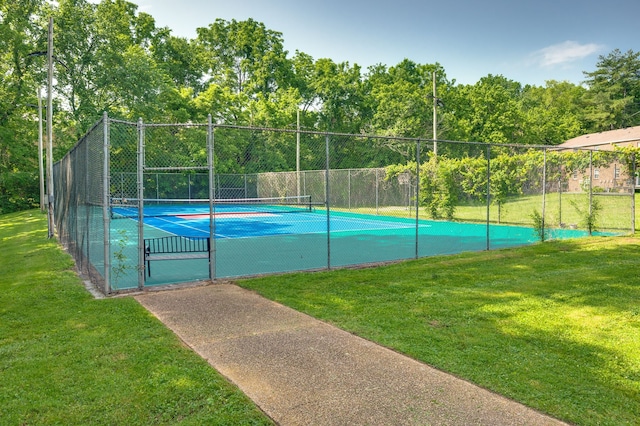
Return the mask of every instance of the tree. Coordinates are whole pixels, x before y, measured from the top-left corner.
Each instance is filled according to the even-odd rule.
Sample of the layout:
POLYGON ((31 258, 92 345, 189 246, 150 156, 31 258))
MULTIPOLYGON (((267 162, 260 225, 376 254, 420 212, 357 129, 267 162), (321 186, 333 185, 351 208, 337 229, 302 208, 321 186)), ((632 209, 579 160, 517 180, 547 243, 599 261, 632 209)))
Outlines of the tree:
POLYGON ((286 57, 281 33, 267 29, 264 24, 250 19, 242 21, 217 19, 214 23, 205 28, 197 28, 197 40, 206 55, 206 62, 212 83, 228 87, 237 93, 244 92, 250 94, 266 94, 285 84, 291 72, 290 63, 286 57))
POLYGON ((521 106, 522 88, 520 83, 498 76, 489 75, 480 79, 475 85, 462 85, 455 88, 450 96, 451 100, 447 109, 452 110, 448 117, 449 136, 452 140, 503 143, 517 143, 522 135, 522 115, 521 106))
POLYGON ((372 114, 371 127, 374 133, 385 135, 407 137, 424 137, 429 134, 433 126, 430 101, 430 96, 432 92, 432 73, 439 67, 435 65, 419 65, 405 58, 405 60, 386 71, 384 67, 372 68, 369 77, 371 89, 370 93, 372 114))
POLYGON ((177 88, 187 88, 192 89, 192 93, 196 95, 204 90, 205 86, 202 80, 206 72, 205 53, 198 43, 181 37, 176 37, 172 35, 170 29, 165 27, 157 29, 152 36, 151 51, 153 59, 156 63, 173 82, 177 88))
POLYGON ((43 36, 38 18, 44 2, 28 0, 19 0, 12 2, 0 2, 0 213, 4 213, 35 206, 38 198, 38 162, 35 111, 31 105, 36 104, 36 88, 39 77, 43 75, 42 59, 29 54, 39 50, 34 42, 43 36))
POLYGON ((542 145, 556 145, 584 133, 581 116, 584 105, 583 99, 587 89, 567 82, 548 81, 545 87, 529 86, 524 88, 522 100, 523 135, 518 143, 542 145))
POLYGON ((330 59, 323 58, 316 61, 310 85, 316 95, 316 101, 319 111, 319 128, 323 130, 350 133, 359 133, 363 122, 363 110, 365 106, 363 79, 360 66, 356 64, 350 66, 348 62, 336 63, 330 59))
POLYGON ((57 8, 52 9, 55 25, 54 40, 56 59, 56 92, 67 109, 58 113, 66 116, 56 117, 58 122, 68 122, 70 131, 65 141, 61 140, 59 144, 70 146, 106 111, 117 117, 134 120, 140 117, 146 120, 160 117, 165 108, 158 101, 160 95, 169 90, 169 77, 151 56, 151 47, 156 32, 154 20, 149 14, 137 12, 137 5, 123 0, 104 0, 96 6, 84 0, 61 0, 57 8))
MULTIPOLYGON (((195 40, 172 36, 170 28, 157 28, 152 16, 138 10, 137 4, 124 0, 62 0, 55 2, 40 0, 16 0, 0 4, 0 210, 28 207, 37 196, 36 180, 35 117, 36 89, 46 84, 47 17, 54 16, 55 75, 54 102, 54 158, 60 158, 106 110, 113 117, 134 121, 141 117, 147 122, 204 122, 211 113, 216 123, 292 128, 300 109, 303 128, 360 135, 334 137, 331 141, 332 167, 363 167, 415 162, 417 144, 401 142, 396 137, 431 139, 434 124, 438 126, 438 139, 503 143, 556 144, 582 133, 640 124, 640 53, 615 51, 600 57, 595 71, 585 72, 587 88, 564 82, 549 81, 544 87, 525 86, 501 76, 487 75, 473 85, 458 85, 448 79, 440 64, 419 64, 407 59, 391 67, 379 63, 364 73, 359 65, 323 58, 316 60, 299 50, 289 59, 281 34, 252 19, 237 21, 218 20, 198 30, 195 40), (432 72, 437 71, 438 101, 432 98, 432 72), (433 123, 432 104, 439 101, 437 123, 433 123), (374 139, 362 134, 376 134, 374 139)), ((221 157, 216 159, 219 171, 291 170, 295 161, 290 134, 267 132, 250 134, 227 131, 217 135, 221 157)), ((464 175, 473 165, 463 158, 484 156, 484 146, 440 143, 438 154, 461 162, 456 170, 464 175)), ((323 143, 303 145, 303 163, 316 164, 324 154, 323 143)), ((458 176, 455 182, 479 190, 483 182, 458 176)), ((191 141, 191 136, 171 135, 179 140, 191 141)), ((440 182, 445 182, 445 169, 438 171, 440 182)), ((493 181, 498 184, 502 171, 498 171, 493 181)), ((505 182, 511 179, 507 169, 505 182)))
POLYGON ((296 51, 294 56, 291 60, 292 68, 292 73, 289 83, 289 87, 297 90, 301 99, 301 104, 299 105, 302 111, 309 111, 313 108, 316 101, 316 94, 313 89, 311 84, 315 69, 315 62, 311 56, 302 52, 296 51))
POLYGON ((596 70, 592 72, 584 72, 589 91, 585 97, 588 107, 585 115, 590 130, 599 131, 625 127, 640 123, 639 113, 640 109, 640 52, 634 52, 630 50, 624 53, 616 49, 606 56, 599 56, 596 70))

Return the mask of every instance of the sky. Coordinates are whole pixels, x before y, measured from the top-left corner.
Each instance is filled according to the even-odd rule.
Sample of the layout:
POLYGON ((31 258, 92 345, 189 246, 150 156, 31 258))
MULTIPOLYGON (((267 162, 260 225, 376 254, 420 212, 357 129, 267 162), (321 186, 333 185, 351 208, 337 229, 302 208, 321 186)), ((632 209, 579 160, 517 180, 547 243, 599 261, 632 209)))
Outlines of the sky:
POLYGON ((307 54, 316 59, 329 58, 336 62, 347 62, 361 66, 365 72, 369 66, 380 64, 390 67, 408 59, 420 64, 441 64, 449 80, 461 84, 473 84, 486 75, 500 75, 523 84, 542 86, 549 80, 567 81, 580 85, 585 79, 583 71, 595 71, 600 54, 606 56, 614 50, 640 52, 640 0, 634 0, 322 0, 130 0, 138 5, 138 11, 152 14, 158 27, 170 27, 173 35, 192 39, 196 37, 196 28, 208 26, 217 19, 242 21, 251 18, 264 24, 267 29, 282 33, 285 48, 292 57, 296 50, 307 54))

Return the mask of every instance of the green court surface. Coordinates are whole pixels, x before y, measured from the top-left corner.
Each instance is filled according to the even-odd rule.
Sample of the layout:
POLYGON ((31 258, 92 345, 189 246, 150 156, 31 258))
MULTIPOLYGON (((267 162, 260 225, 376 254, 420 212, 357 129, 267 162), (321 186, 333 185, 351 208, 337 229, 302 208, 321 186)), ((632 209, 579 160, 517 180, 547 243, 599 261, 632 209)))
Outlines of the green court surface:
MULTIPOLYGON (((339 212, 331 212, 329 218, 324 210, 300 213, 238 214, 228 215, 222 214, 215 218, 215 238, 213 242, 214 279, 332 268, 446 254, 521 246, 539 241, 535 230, 529 227, 434 221, 339 212)), ((113 289, 137 288, 137 264, 138 252, 136 219, 111 220, 112 253, 119 250, 121 264, 112 262, 113 289), (131 259, 130 265, 123 263, 131 259)), ((145 280, 145 286, 152 286, 209 279, 209 261, 205 259, 155 260, 151 265, 152 275, 145 280)), ((186 237, 209 236, 209 215, 180 216, 144 218, 144 239, 173 235, 186 237)), ((588 235, 586 231, 566 229, 548 230, 550 239, 578 238, 588 235)))

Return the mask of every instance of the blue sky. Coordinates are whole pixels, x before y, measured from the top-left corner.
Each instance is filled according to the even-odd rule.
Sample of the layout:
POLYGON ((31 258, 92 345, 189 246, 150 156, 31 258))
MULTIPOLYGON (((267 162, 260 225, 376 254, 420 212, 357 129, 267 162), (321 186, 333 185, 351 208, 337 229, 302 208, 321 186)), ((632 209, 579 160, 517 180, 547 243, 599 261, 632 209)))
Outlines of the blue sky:
POLYGON ((268 29, 282 32, 286 50, 292 55, 297 49, 316 58, 330 58, 337 62, 356 63, 364 68, 379 63, 392 66, 407 58, 421 64, 441 63, 448 77, 460 84, 475 84, 480 78, 489 74, 501 75, 524 84, 544 85, 547 80, 569 81, 579 85, 584 79, 583 71, 595 71, 598 55, 606 55, 614 49, 640 51, 640 0, 522 0, 424 0, 262 0, 131 0, 139 6, 139 11, 152 14, 158 26, 170 27, 175 35, 195 39, 196 28, 207 26, 218 18, 242 20, 250 18, 263 23, 268 29))

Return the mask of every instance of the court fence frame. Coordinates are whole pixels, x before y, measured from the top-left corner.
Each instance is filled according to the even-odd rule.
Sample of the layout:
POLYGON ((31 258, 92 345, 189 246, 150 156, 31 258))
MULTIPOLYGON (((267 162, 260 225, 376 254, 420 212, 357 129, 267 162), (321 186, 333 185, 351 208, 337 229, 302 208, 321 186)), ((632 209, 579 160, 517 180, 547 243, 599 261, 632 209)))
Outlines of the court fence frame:
MULTIPOLYGON (((214 124, 210 115, 206 123, 161 124, 116 120, 105 114, 53 168, 55 228, 59 240, 76 261, 77 268, 105 294, 144 290, 148 285, 145 281, 145 238, 151 237, 145 225, 145 195, 160 198, 206 199, 209 204, 209 232, 210 246, 207 276, 197 279, 214 280, 228 277, 218 272, 219 263, 216 233, 216 199, 280 197, 291 195, 310 195, 327 218, 322 254, 326 259, 313 267, 294 267, 289 270, 331 269, 351 264, 337 260, 332 253, 332 215, 353 210, 378 216, 393 208, 394 214, 415 222, 415 247, 397 259, 422 258, 420 226, 433 199, 447 200, 445 177, 459 180, 465 165, 453 172, 442 171, 434 154, 436 143, 440 152, 467 150, 466 157, 487 165, 464 185, 474 182, 475 208, 483 214, 457 220, 486 224, 485 242, 476 249, 492 250, 492 226, 501 221, 500 180, 504 170, 493 170, 497 151, 513 157, 515 153, 536 151, 542 162, 532 168, 528 180, 519 183, 518 194, 540 196, 537 217, 528 214, 515 220, 514 225, 533 227, 544 241, 547 228, 571 226, 563 223, 564 208, 558 207, 559 218, 550 221, 547 208, 551 193, 559 194, 560 203, 568 181, 576 178, 577 168, 566 163, 549 163, 548 155, 563 152, 557 146, 529 146, 451 141, 238 126, 214 124), (111 208, 114 198, 135 200, 138 218, 126 224, 130 229, 114 226, 111 208), (295 148, 295 164, 291 153, 274 168, 261 158, 272 154, 284 144, 295 148), (334 153, 361 150, 370 167, 356 167, 334 153), (300 169, 300 136, 309 139, 306 155, 317 160, 300 169), (242 140, 255 145, 260 153, 247 149, 243 158, 233 148, 242 140), (216 144, 218 131, 228 143, 218 150, 216 144), (241 163, 244 171, 227 171, 235 166, 241 163), (387 157, 374 164, 382 151, 387 157)), ((607 196, 627 199, 628 213, 615 211, 624 224, 605 227, 616 233, 632 233, 635 228, 635 159, 623 176, 616 170, 617 178, 596 189, 593 173, 607 164, 597 164, 592 150, 572 150, 584 153, 580 172, 583 177, 582 194, 589 198, 583 216, 592 218, 599 207, 596 197, 607 196)), ((431 216, 436 220, 452 216, 448 210, 438 212, 438 207, 431 207, 431 216)), ((614 154, 616 165, 630 162, 614 154)), ((373 257, 367 263, 379 263, 387 260, 373 257)), ((594 230, 587 224, 589 235, 594 230)))

